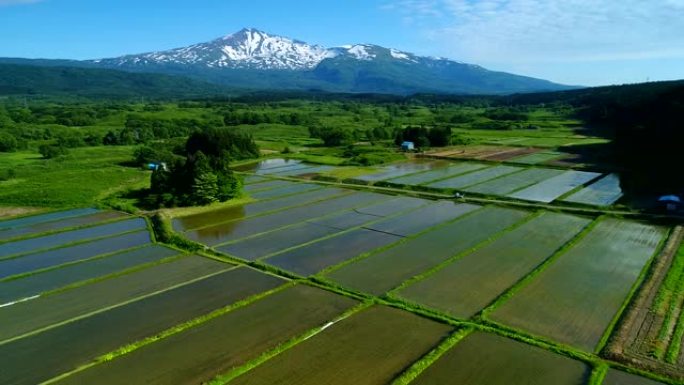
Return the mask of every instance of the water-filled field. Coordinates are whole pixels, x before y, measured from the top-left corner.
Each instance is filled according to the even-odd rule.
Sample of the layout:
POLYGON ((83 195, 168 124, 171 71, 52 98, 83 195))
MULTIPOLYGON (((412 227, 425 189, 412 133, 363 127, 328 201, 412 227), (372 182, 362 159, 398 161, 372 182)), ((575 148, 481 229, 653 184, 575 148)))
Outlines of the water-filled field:
POLYGON ((621 198, 623 194, 620 184, 620 179, 618 174, 610 174, 579 191, 562 200, 564 201, 598 206, 609 206, 613 204, 621 198))
POLYGON ((546 213, 505 234, 490 244, 482 247, 472 253, 464 256, 424 279, 413 284, 398 292, 401 297, 425 306, 437 309, 461 318, 470 318, 493 301, 506 290, 528 274, 579 233, 584 227, 590 223, 589 219, 554 213, 546 213))
POLYGON ((497 166, 473 172, 464 175, 446 179, 426 185, 429 187, 451 189, 461 189, 496 178, 509 174, 521 171, 524 169, 514 166, 497 166))
POLYGON ((395 309, 376 306, 356 314, 329 327, 319 334, 301 343, 230 382, 230 384, 255 384, 264 385, 291 384, 310 385, 383 384, 390 383, 395 376, 417 359, 426 353, 451 331, 451 327, 441 324, 395 309))
POLYGON ((510 197, 518 199, 548 203, 553 201, 558 198, 580 186, 595 179, 602 174, 597 173, 580 171, 566 171, 566 172, 509 195, 510 197))
POLYGON ((37 384, 61 373, 75 369, 92 359, 131 342, 154 335, 177 324, 184 322, 268 289, 280 286, 284 282, 274 277, 242 268, 238 270, 229 271, 195 282, 85 318, 48 330, 42 333, 0 345, 0 359, 3 363, 3 369, 0 373, 0 383, 15 384, 37 384))
POLYGON ((258 356, 263 353, 313 328, 325 325, 356 304, 356 301, 321 290, 305 286, 296 286, 268 296, 261 300, 218 317, 189 330, 140 349, 117 360, 111 361, 67 378, 57 384, 120 384, 123 377, 127 384, 182 385, 200 384, 210 380, 215 376, 258 356))
POLYGON ((423 372, 412 384, 421 385, 438 385, 457 384, 480 385, 509 385, 514 384, 537 385, 581 385, 586 384, 591 372, 590 367, 584 363, 547 351, 505 338, 480 332, 469 334, 423 372))
POLYGON ((665 235, 664 229, 635 222, 607 219, 599 222, 596 227, 538 276, 490 315, 493 320, 589 351, 594 350, 642 271, 653 255, 665 235))
POLYGON ((489 207, 474 211, 463 218, 422 234, 417 237, 372 255, 327 274, 328 278, 346 287, 375 294, 381 294, 398 286, 403 282, 434 267, 467 250, 528 216, 527 212, 508 209, 489 207))

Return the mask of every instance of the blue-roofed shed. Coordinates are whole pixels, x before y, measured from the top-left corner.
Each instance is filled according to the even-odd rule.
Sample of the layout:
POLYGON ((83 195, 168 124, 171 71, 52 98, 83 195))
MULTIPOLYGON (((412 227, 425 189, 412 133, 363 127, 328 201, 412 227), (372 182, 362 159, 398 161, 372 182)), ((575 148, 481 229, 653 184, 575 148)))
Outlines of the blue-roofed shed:
POLYGON ((415 148, 414 142, 408 141, 404 141, 401 145, 402 150, 405 151, 413 151, 415 148))

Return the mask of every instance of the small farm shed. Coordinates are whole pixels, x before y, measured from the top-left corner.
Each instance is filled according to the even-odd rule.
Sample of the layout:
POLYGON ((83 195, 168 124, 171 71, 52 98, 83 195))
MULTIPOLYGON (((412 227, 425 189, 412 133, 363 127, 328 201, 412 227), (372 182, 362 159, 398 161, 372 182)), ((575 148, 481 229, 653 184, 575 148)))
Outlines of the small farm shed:
POLYGON ((663 195, 658 200, 659 204, 667 211, 678 211, 681 206, 681 199, 676 195, 663 195))
POLYGON ((415 148, 414 142, 408 141, 404 141, 401 145, 402 150, 405 151, 413 151, 415 148))
POLYGON ((168 171, 167 168, 167 166, 165 162, 152 162, 147 165, 148 170, 156 171, 159 170, 168 171))

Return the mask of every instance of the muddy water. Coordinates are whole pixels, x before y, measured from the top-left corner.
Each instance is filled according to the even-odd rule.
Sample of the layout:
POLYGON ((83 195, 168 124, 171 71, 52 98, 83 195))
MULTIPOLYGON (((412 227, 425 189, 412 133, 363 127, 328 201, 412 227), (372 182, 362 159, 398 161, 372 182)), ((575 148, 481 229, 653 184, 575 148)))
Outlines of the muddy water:
POLYGON ((246 205, 235 206, 174 219, 174 229, 177 231, 186 231, 214 224, 227 222, 233 220, 242 219, 259 214, 316 202, 351 193, 351 190, 346 190, 334 188, 327 188, 325 189, 312 191, 267 201, 251 203, 246 205))
POLYGON ((387 198, 383 195, 370 193, 353 193, 303 206, 296 207, 266 215, 209 227, 187 232, 186 237, 201 243, 213 246, 275 229, 342 210, 375 202, 387 198))

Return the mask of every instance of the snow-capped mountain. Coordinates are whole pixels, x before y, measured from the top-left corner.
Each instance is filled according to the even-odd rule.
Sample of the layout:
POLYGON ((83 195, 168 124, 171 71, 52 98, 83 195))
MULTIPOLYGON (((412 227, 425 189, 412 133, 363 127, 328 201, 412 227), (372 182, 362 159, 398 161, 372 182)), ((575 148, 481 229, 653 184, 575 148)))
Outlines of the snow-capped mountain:
POLYGON ((260 89, 314 89, 336 92, 369 92, 405 94, 419 92, 462 93, 505 93, 560 90, 568 87, 537 79, 499 72, 489 71, 479 66, 441 58, 424 57, 371 44, 359 44, 328 48, 247 28, 230 35, 208 42, 170 50, 88 61, 87 65, 136 72, 152 72, 187 76, 207 81, 241 88, 260 89))
MULTIPOLYGON (((114 66, 130 66, 158 64, 205 66, 209 68, 230 68, 270 70, 309 70, 314 68, 326 59, 342 56, 346 56, 360 60, 372 60, 378 57, 375 51, 383 47, 361 44, 327 48, 284 37, 269 34, 265 32, 250 28, 245 28, 233 34, 219 38, 207 43, 196 44, 186 47, 163 51, 124 56, 117 58, 96 60, 92 62, 114 66)), ((412 60, 413 55, 392 49, 389 51, 392 57, 398 60, 412 60)))

